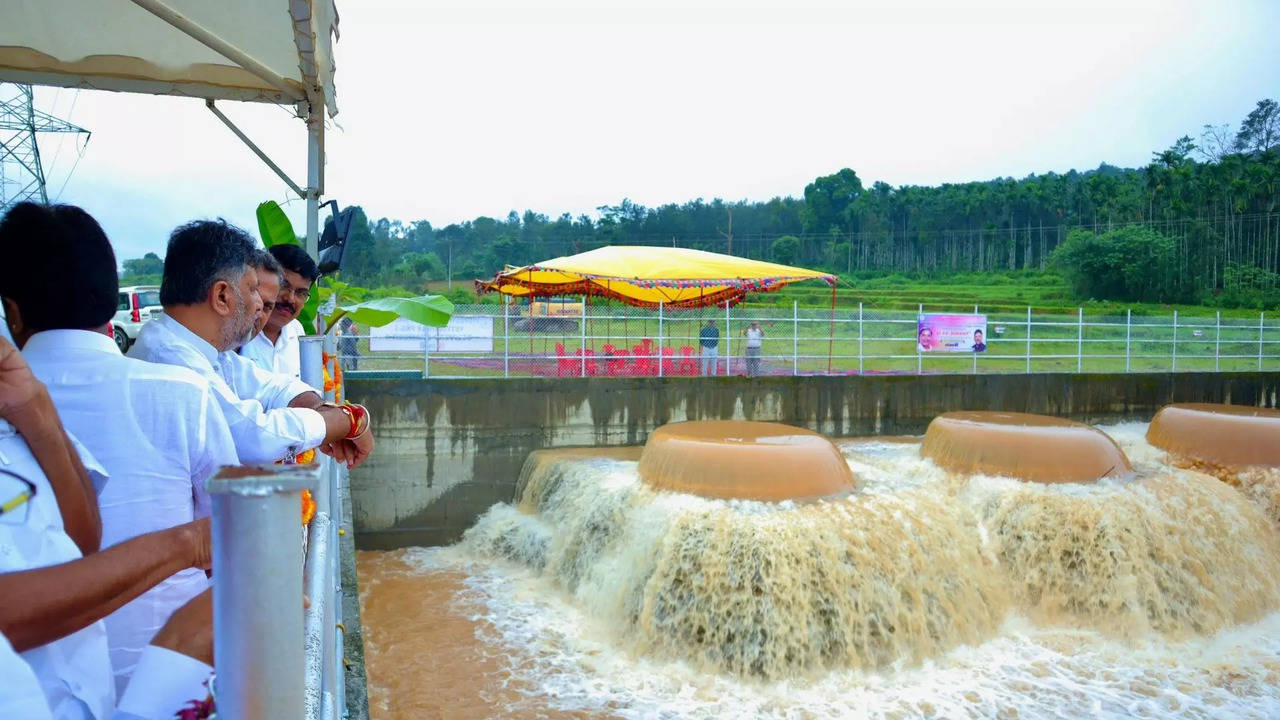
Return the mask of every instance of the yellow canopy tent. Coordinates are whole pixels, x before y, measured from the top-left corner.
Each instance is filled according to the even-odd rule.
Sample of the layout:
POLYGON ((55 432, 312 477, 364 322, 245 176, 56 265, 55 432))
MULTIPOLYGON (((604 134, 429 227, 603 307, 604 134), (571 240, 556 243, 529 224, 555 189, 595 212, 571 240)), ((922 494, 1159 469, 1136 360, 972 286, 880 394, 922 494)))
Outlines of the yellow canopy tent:
POLYGON ((523 267, 509 267, 488 281, 475 281, 479 292, 496 292, 519 297, 527 296, 582 295, 611 298, 634 306, 680 309, 738 304, 750 292, 771 292, 797 281, 823 280, 834 288, 837 278, 831 274, 795 267, 684 248, 632 246, 608 246, 523 267))

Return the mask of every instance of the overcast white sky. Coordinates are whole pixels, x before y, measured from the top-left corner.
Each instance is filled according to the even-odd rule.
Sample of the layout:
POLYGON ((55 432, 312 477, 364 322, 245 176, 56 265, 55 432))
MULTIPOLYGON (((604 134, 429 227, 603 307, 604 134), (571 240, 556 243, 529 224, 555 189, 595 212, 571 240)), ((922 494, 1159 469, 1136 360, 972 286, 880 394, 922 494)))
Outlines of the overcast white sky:
MULTIPOLYGON (((1280 96, 1280 3, 1267 0, 1004 2, 753 2, 741 0, 542 3, 493 0, 339 0, 342 36, 337 46, 339 114, 328 135, 327 192, 343 204, 361 204, 372 218, 428 219, 435 225, 529 209, 551 215, 588 213, 626 197, 648 206, 701 198, 764 200, 776 195, 802 195, 804 184, 847 165, 866 183, 931 184, 1095 167, 1103 161, 1132 167, 1206 123, 1238 123, 1259 98, 1280 96)), ((288 189, 195 100, 40 88, 36 104, 94 132, 80 160, 70 139, 43 140, 52 197, 82 205, 101 220, 122 259, 162 250, 168 230, 186 219, 221 216, 254 230, 253 209, 263 199, 287 200, 288 189)), ((226 102, 224 109, 300 181, 305 180, 305 136, 302 124, 280 108, 226 102)), ((300 232, 302 202, 286 206, 300 232)))

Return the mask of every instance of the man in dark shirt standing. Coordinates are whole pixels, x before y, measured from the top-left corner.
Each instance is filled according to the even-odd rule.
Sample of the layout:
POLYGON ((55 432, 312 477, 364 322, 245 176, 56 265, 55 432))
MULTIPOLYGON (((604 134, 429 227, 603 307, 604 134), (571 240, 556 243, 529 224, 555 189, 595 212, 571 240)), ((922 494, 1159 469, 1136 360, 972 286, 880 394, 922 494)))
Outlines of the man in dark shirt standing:
POLYGON ((701 372, 702 376, 715 375, 717 371, 718 347, 720 334, 714 320, 708 320, 706 324, 700 331, 701 361, 701 372))

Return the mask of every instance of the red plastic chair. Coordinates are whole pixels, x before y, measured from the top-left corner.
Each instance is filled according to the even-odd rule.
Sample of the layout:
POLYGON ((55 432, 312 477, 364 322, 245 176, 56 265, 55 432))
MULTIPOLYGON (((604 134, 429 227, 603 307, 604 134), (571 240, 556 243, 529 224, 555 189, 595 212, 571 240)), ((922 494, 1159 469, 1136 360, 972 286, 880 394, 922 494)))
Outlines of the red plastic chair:
POLYGON ((585 364, 586 376, 593 377, 600 375, 600 368, 599 361, 596 357, 594 350, 588 348, 585 352, 586 358, 585 364))
POLYGON ((632 375, 637 376, 642 376, 650 374, 649 371, 650 354, 644 344, 633 346, 632 353, 634 358, 632 364, 632 375))
POLYGON ((555 346, 557 360, 556 361, 556 373, 558 377, 571 376, 573 361, 567 357, 563 343, 557 342, 555 346))
POLYGON ((693 348, 690 346, 684 346, 680 348, 680 358, 678 368, 678 374, 685 376, 693 376, 697 375, 697 364, 693 356, 693 348))
POLYGON ((630 352, 624 349, 617 349, 614 354, 613 365, 610 370, 610 376, 626 376, 630 375, 629 369, 630 361, 630 352))
POLYGON ((675 368, 675 349, 671 347, 661 347, 662 363, 662 371, 664 376, 670 376, 674 374, 675 368))

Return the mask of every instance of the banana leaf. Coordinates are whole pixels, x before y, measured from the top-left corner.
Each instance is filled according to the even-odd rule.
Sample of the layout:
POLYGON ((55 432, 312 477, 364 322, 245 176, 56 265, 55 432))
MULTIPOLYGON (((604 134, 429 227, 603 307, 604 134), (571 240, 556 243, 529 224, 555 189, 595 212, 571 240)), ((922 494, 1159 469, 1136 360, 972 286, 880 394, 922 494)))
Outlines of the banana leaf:
POLYGON ((405 318, 427 326, 442 327, 447 325, 453 313, 454 306, 447 298, 437 295, 425 295, 414 298, 383 298, 357 303, 337 306, 334 313, 328 319, 327 326, 332 327, 344 316, 349 316, 358 324, 362 324, 372 327, 381 327, 390 323, 399 318, 405 318))

